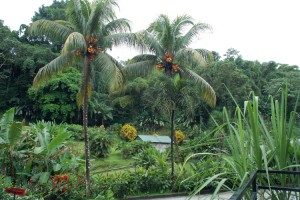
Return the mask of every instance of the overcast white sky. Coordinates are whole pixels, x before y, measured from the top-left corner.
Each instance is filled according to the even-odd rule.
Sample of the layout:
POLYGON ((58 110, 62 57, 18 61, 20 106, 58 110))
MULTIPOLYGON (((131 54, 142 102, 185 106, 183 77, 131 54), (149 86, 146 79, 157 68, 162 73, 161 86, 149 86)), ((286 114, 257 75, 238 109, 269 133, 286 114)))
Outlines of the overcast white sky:
MULTIPOLYGON (((215 51, 222 55, 225 53, 228 48, 236 48, 245 60, 256 60, 263 62, 274 61, 280 63, 300 66, 300 1, 298 0, 194 0, 117 0, 120 9, 116 10, 117 16, 129 19, 132 23, 133 32, 144 29, 162 13, 167 15, 172 19, 179 15, 187 14, 194 18, 195 22, 199 21, 210 24, 213 29, 212 33, 203 34, 195 40, 191 47, 196 48, 203 48, 215 51)), ((0 0, 0 19, 4 20, 4 24, 8 26, 13 30, 17 30, 22 23, 26 24, 30 23, 31 18, 41 5, 50 5, 53 0, 0 0)), ((139 53, 132 48, 114 48, 112 55, 122 60, 125 60, 139 53)))

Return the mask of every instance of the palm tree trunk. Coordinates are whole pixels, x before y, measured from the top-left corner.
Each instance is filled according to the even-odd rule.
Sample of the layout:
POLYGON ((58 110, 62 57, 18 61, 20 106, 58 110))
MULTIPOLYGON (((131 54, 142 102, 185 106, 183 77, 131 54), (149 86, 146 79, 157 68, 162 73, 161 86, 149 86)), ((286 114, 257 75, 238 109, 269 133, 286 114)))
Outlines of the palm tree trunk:
POLYGON ((174 191, 174 111, 172 108, 170 116, 171 126, 171 189, 173 193, 174 191))
POLYGON ((84 63, 84 92, 83 111, 83 124, 84 134, 85 148, 85 152, 86 170, 86 194, 87 200, 90 196, 90 169, 89 150, 89 146, 88 127, 88 69, 89 61, 87 56, 85 56, 84 63))

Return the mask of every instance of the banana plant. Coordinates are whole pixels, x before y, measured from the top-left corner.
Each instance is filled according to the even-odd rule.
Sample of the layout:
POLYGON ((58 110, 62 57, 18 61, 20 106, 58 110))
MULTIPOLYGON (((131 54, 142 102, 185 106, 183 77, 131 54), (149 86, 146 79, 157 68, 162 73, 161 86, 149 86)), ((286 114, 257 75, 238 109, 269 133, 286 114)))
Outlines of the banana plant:
POLYGON ((72 147, 67 145, 66 146, 65 141, 72 135, 61 128, 53 129, 50 130, 46 123, 39 123, 32 126, 32 130, 36 135, 36 140, 35 138, 36 145, 33 151, 34 158, 33 161, 36 165, 37 169, 39 169, 39 173, 36 173, 32 178, 33 182, 38 180, 42 184, 47 182, 51 174, 55 173, 61 169, 61 165, 58 160, 59 157, 72 147), (55 130, 58 133, 54 133, 55 130))
POLYGON ((15 112, 14 108, 10 109, 4 113, 0 120, 0 150, 1 154, 0 158, 1 162, 0 166, 6 174, 9 174, 12 178, 14 184, 16 180, 16 174, 17 160, 20 161, 18 158, 22 158, 23 157, 21 152, 18 152, 18 146, 21 142, 22 134, 22 123, 20 122, 15 122, 14 119, 14 112, 15 112))

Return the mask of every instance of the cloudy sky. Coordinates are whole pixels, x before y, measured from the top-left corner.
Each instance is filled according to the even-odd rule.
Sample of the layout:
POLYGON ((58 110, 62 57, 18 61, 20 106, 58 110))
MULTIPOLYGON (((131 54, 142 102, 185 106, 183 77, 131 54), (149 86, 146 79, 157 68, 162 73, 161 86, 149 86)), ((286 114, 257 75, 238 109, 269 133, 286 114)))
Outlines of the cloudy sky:
MULTIPOLYGON (((203 48, 215 51, 223 56, 228 48, 236 48, 245 60, 256 60, 263 62, 274 61, 280 63, 300 66, 300 14, 299 10, 300 4, 299 0, 195 0, 117 0, 119 7, 116 11, 118 17, 123 17, 130 20, 134 32, 144 29, 162 13, 167 15, 172 19, 179 15, 187 14, 194 18, 196 22, 200 21, 211 25, 214 30, 210 33, 204 33, 196 39, 190 47, 197 48, 203 48)), ((8 26, 13 30, 17 30, 22 23, 26 24, 30 23, 31 18, 41 5, 50 5, 53 0, 0 0, 0 19, 4 20, 4 24, 8 26)), ((132 48, 115 48, 112 54, 122 60, 125 60, 139 53, 132 48)))

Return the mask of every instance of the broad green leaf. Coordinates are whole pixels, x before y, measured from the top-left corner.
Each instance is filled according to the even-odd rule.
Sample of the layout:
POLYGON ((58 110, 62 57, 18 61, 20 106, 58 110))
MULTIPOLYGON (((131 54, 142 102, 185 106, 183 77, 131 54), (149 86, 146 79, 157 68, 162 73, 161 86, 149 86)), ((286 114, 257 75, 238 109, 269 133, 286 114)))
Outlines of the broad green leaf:
POLYGON ((71 134, 66 132, 62 132, 64 133, 61 133, 58 135, 52 140, 47 148, 48 152, 50 152, 54 149, 61 145, 62 143, 63 142, 68 138, 72 135, 71 134))
POLYGON ((4 139, 0 137, 0 146, 2 146, 2 144, 7 144, 7 143, 4 139))
POLYGON ((22 132, 22 123, 20 122, 13 122, 9 129, 8 134, 8 139, 10 146, 12 146, 16 144, 20 139, 22 132))
POLYGON ((25 167, 25 171, 28 173, 30 173, 30 172, 32 165, 32 160, 30 160, 26 163, 25 167))
POLYGON ((192 197, 192 196, 196 195, 198 193, 209 184, 213 182, 215 179, 224 174, 226 173, 221 173, 217 174, 211 177, 204 182, 199 188, 194 191, 191 197, 188 198, 191 199, 192 197))
POLYGON ((0 121, 0 139, 2 138, 1 142, 2 144, 4 140, 5 142, 3 143, 8 143, 8 130, 7 130, 12 122, 13 122, 14 118, 14 113, 15 109, 13 108, 10 109, 4 113, 0 121))
POLYGON ((39 183, 42 184, 47 183, 48 179, 49 181, 50 173, 48 172, 44 172, 40 173, 39 179, 39 183))
POLYGON ((11 178, 11 176, 5 176, 4 179, 4 185, 10 185, 12 181, 11 178))
POLYGON ((215 199, 215 197, 223 185, 227 179, 222 179, 218 184, 217 188, 215 189, 213 195, 211 196, 211 200, 215 199))
POLYGON ((46 149, 44 147, 35 147, 34 149, 34 153, 36 154, 40 154, 46 149))
POLYGON ((56 172, 60 170, 62 168, 60 164, 55 164, 53 167, 53 171, 56 172))
POLYGON ((12 108, 10 109, 4 113, 1 119, 0 126, 1 126, 1 130, 4 129, 6 129, 7 125, 11 123, 12 123, 12 122, 14 119, 14 114, 15 110, 16 109, 12 108))

